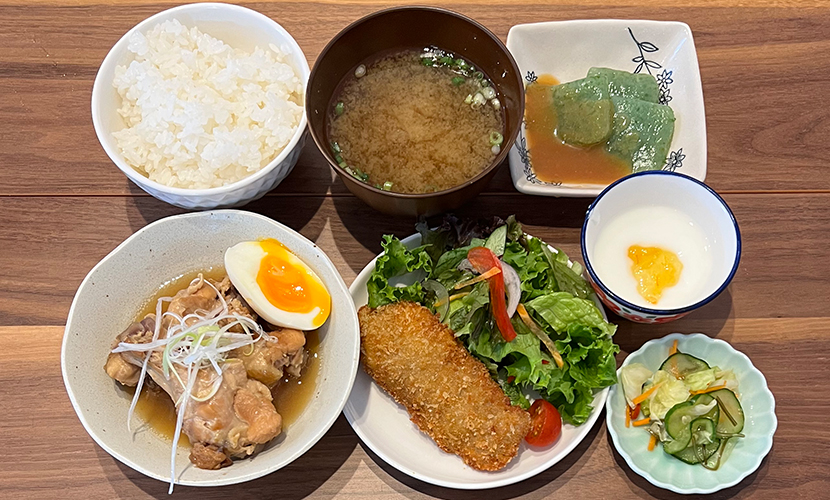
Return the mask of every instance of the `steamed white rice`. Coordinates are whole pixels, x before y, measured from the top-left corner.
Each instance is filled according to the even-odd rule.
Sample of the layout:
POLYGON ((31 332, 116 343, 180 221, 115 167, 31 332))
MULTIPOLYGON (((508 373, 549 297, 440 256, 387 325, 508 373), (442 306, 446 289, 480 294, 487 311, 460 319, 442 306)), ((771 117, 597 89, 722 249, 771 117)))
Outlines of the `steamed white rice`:
POLYGON ((122 99, 119 111, 127 127, 113 134, 126 161, 152 180, 169 186, 195 189, 217 187, 235 182, 261 169, 277 156, 291 140, 301 120, 304 88, 300 76, 288 62, 288 49, 270 45, 269 49, 256 48, 251 54, 233 48, 222 41, 173 20, 156 25, 146 35, 136 32, 129 41, 129 50, 135 58, 128 66, 117 66, 113 83, 122 99))

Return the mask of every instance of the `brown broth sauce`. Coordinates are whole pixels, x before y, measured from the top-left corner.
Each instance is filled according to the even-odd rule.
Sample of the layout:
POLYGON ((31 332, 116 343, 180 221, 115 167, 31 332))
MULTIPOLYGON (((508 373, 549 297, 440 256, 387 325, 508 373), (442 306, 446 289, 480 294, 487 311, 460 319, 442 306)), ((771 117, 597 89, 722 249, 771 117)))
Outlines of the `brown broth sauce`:
POLYGON ((306 332, 306 344, 307 362, 299 378, 283 377, 280 381, 271 391, 274 405, 278 412, 282 416, 284 429, 288 427, 295 422, 311 400, 315 391, 320 368, 319 345, 319 339, 318 330, 306 332))
MULTIPOLYGON (((273 403, 283 419, 283 431, 296 421, 313 396, 316 386, 320 365, 318 332, 306 332, 306 349, 308 360, 300 378, 285 377, 271 390, 273 403)), ((145 422, 152 432, 172 442, 176 425, 176 411, 172 400, 166 392, 154 385, 145 383, 136 405, 135 412, 141 420, 145 422)), ((201 273, 206 277, 217 281, 223 279, 226 274, 223 267, 219 266, 202 270, 185 273, 164 283, 154 295, 140 309, 134 320, 139 321, 148 314, 156 312, 156 303, 160 297, 171 297, 180 290, 185 288, 201 273)), ((190 449, 190 442, 185 434, 181 432, 177 446, 190 449)), ((168 302, 162 303, 162 312, 166 311, 168 302)), ((134 394, 134 388, 125 388, 130 394, 134 394)))
POLYGON ((540 75, 536 82, 527 86, 525 111, 527 148, 531 152, 532 168, 538 178, 544 182, 571 184, 606 185, 630 173, 630 167, 623 161, 606 152, 602 145, 586 148, 573 147, 562 142, 555 134, 557 122, 553 106, 552 88, 559 83, 552 75, 540 75))

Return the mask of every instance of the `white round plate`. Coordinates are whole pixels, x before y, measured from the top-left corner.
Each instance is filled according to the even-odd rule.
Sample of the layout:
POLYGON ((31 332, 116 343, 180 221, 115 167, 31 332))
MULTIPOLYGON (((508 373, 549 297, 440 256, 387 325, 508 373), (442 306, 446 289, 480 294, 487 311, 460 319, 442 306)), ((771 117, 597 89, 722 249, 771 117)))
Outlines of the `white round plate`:
MULTIPOLYGON (((563 425, 561 436, 553 446, 547 449, 532 449, 521 443, 517 456, 504 469, 494 472, 479 471, 467 465, 457 456, 440 450, 431 438, 422 432, 410 421, 408 412, 372 381, 371 377, 359 369, 352 390, 343 412, 356 433, 371 450, 386 462, 405 474, 425 482, 444 487, 471 490, 493 488, 514 484, 544 471, 565 457, 584 439, 598 418, 608 393, 608 388, 596 393, 593 403, 593 410, 586 422, 581 426, 563 425)), ((376 257, 360 273, 349 288, 357 309, 368 303, 367 281, 375 266, 376 257)), ((416 248, 421 240, 419 233, 401 240, 409 248, 416 248)), ((595 299, 598 309, 604 314, 601 304, 595 299)))
POLYGON ((654 372, 664 361, 673 342, 678 339, 678 350, 704 360, 711 366, 717 366, 723 369, 732 369, 737 377, 740 401, 745 414, 744 438, 740 438, 732 452, 717 471, 710 471, 699 465, 689 465, 668 455, 658 447, 649 453, 647 449, 649 437, 647 432, 641 428, 625 427, 624 400, 622 388, 618 385, 613 386, 606 403, 606 422, 616 449, 634 471, 656 486, 684 494, 709 494, 735 485, 757 469, 770 450, 777 423, 774 398, 762 373, 754 367, 748 357, 724 341, 711 338, 703 334, 686 334, 674 333, 662 338, 649 341, 638 350, 628 356, 622 366, 638 361, 654 372))

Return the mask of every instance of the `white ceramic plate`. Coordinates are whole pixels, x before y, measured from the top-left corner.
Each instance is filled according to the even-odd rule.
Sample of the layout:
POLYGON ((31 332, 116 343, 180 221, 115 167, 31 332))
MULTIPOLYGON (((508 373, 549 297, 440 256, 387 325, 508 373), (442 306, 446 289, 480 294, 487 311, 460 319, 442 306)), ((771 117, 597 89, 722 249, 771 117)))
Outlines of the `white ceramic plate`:
MULTIPOLYGON (((691 30, 687 24, 679 22, 607 19, 603 20, 580 20, 526 24, 513 26, 509 32, 506 45, 515 59, 527 84, 531 85, 540 74, 551 74, 562 83, 584 78, 591 67, 606 67, 634 72, 647 72, 654 75, 659 84, 661 101, 671 106, 676 116, 675 129, 668 160, 663 169, 680 172, 703 181, 706 175, 707 155, 704 103, 697 57, 691 30)), ((598 195, 605 185, 552 184, 539 180, 532 169, 532 150, 528 149, 523 125, 518 138, 509 155, 509 162, 512 179, 517 190, 527 194, 574 197, 598 195)))
POLYGON ((148 476, 164 481, 170 481, 170 441, 146 429, 134 435, 127 431, 126 422, 131 396, 104 372, 103 366, 114 338, 130 324, 144 302, 155 294, 162 283, 184 273, 222 265, 225 249, 239 242, 267 237, 277 238, 310 266, 324 282, 332 297, 332 314, 319 331, 320 368, 314 395, 295 422, 257 454, 217 471, 202 470, 192 466, 188 458, 189 450, 179 448, 176 461, 176 484, 197 486, 218 486, 252 480, 281 468, 303 454, 322 437, 338 417, 350 391, 359 362, 359 332, 358 321, 348 289, 334 266, 319 247, 291 229, 264 216, 236 209, 171 216, 148 225, 128 238, 93 268, 79 287, 70 310, 62 345, 61 364, 64 383, 73 406, 86 431, 108 453, 128 466, 148 476))
MULTIPOLYGON (((401 472, 425 482, 445 487, 470 490, 492 488, 513 484, 535 475, 549 468, 567 455, 583 440, 597 420, 608 393, 607 388, 597 393, 592 404, 594 408, 587 422, 578 427, 566 424, 562 428, 562 434, 554 446, 542 450, 529 448, 523 442, 519 448, 518 455, 502 470, 495 472, 479 471, 468 466, 457 456, 440 450, 431 438, 422 432, 410 421, 408 412, 372 381, 371 377, 359 369, 351 395, 343 410, 345 416, 363 442, 371 448, 374 453, 401 472)), ((356 309, 368 304, 367 281, 375 266, 376 257, 360 273, 350 287, 356 309)), ((401 241, 410 249, 420 245, 421 238, 418 233, 401 241)), ((604 314, 601 304, 597 301, 597 307, 604 314)))
POLYGON ((625 401, 622 389, 619 385, 613 386, 606 403, 606 423, 616 449, 634 471, 656 486, 684 494, 709 494, 735 485, 757 469, 763 459, 770 451, 777 426, 774 398, 762 373, 754 367, 748 357, 725 342, 702 334, 684 334, 674 333, 660 339, 649 341, 641 348, 628 356, 622 366, 638 361, 654 372, 666 358, 673 342, 678 339, 678 350, 704 360, 711 366, 734 370, 738 380, 741 405, 745 414, 744 438, 740 438, 732 453, 717 471, 710 471, 699 465, 689 465, 666 454, 659 445, 651 453, 647 449, 649 434, 641 428, 625 427, 625 401))

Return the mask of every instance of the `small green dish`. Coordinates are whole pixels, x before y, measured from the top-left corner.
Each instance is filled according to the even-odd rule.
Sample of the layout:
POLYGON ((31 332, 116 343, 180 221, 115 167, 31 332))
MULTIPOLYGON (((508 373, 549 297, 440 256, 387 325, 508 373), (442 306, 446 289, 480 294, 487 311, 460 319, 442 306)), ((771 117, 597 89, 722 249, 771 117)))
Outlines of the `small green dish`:
POLYGON ((625 427, 625 401, 622 389, 619 384, 612 387, 606 403, 606 423, 616 449, 632 469, 656 486, 683 494, 709 494, 735 485, 756 470, 771 448, 777 424, 774 398, 762 373, 754 366, 746 355, 736 350, 724 341, 711 338, 702 334, 684 334, 674 333, 660 339, 649 341, 641 348, 627 357, 622 366, 638 362, 655 371, 666 358, 673 342, 678 340, 678 350, 692 355, 704 360, 711 365, 733 370, 738 379, 741 404, 745 413, 744 438, 740 439, 729 457, 717 471, 710 471, 699 465, 688 465, 665 453, 660 445, 651 452, 647 450, 649 434, 643 428, 625 427))

